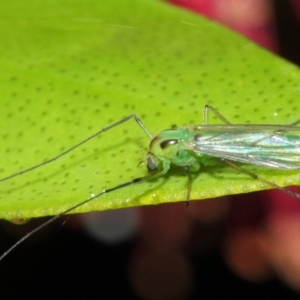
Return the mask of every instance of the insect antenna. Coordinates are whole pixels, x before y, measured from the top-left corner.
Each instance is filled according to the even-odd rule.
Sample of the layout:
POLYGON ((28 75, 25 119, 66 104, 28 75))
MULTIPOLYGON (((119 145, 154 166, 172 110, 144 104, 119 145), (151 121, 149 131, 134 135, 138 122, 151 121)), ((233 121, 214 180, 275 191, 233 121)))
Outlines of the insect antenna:
POLYGON ((139 117, 134 114, 132 114, 108 126, 103 128, 90 136, 59 154, 43 162, 23 170, 0 179, 0 182, 2 182, 31 171, 38 168, 50 163, 58 159, 86 143, 94 138, 107 131, 124 123, 133 118, 144 132, 151 138, 152 138, 152 136, 148 130, 139 117))

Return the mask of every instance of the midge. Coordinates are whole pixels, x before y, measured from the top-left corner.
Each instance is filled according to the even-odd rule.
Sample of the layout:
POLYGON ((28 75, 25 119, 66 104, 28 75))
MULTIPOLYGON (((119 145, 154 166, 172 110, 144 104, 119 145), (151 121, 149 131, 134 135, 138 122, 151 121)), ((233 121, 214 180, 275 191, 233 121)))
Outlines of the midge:
POLYGON ((296 126, 300 121, 299 120, 290 125, 260 125, 232 124, 213 107, 206 105, 204 109, 203 125, 192 125, 164 130, 157 135, 153 137, 139 117, 133 114, 118 121, 104 128, 60 154, 44 162, 1 179, 0 182, 26 173, 56 160, 84 144, 95 137, 120 125, 133 118, 139 126, 150 138, 149 148, 145 159, 149 175, 134 179, 104 190, 98 194, 77 204, 50 219, 26 235, 0 256, 0 261, 26 239, 61 216, 88 202, 103 195, 128 186, 148 181, 166 174, 172 165, 182 167, 187 175, 188 181, 187 195, 185 200, 189 201, 192 184, 192 178, 190 173, 199 171, 202 165, 206 165, 207 161, 213 157, 218 159, 245 174, 268 185, 278 189, 300 200, 300 195, 278 185, 242 168, 233 162, 249 164, 284 170, 291 170, 300 169, 300 127, 296 126), (224 125, 208 125, 208 119, 209 111, 222 121, 224 125))

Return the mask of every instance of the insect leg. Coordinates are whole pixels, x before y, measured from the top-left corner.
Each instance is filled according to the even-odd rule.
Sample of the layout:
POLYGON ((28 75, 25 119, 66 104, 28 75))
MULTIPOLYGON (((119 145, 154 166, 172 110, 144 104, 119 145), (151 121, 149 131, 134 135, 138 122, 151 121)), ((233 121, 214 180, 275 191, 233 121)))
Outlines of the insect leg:
POLYGON ((103 195, 125 187, 139 183, 145 182, 159 177, 163 175, 163 171, 154 175, 150 175, 133 179, 133 180, 123 183, 111 188, 106 189, 99 193, 81 202, 58 214, 31 231, 24 236, 14 244, 6 251, 1 255, 0 256, 0 261, 2 260, 16 248, 31 236, 42 229, 43 228, 52 223, 59 218, 64 215, 85 204, 103 195))
POLYGON ((90 136, 59 154, 43 162, 23 170, 0 179, 0 182, 5 181, 12 178, 23 174, 50 163, 58 159, 79 147, 84 144, 103 133, 124 123, 131 119, 134 119, 142 130, 151 138, 153 137, 139 117, 134 114, 132 114, 108 126, 103 128, 90 136))
POLYGON ((231 124, 224 116, 219 113, 216 109, 209 105, 205 105, 204 108, 204 112, 203 121, 204 125, 209 125, 208 118, 209 111, 210 111, 218 118, 226 124, 229 125, 231 124))
POLYGON ((290 124, 290 126, 295 126, 300 123, 300 119, 290 124))
POLYGON ((192 181, 193 181, 188 167, 185 167, 184 169, 188 177, 188 189, 187 191, 186 206, 190 205, 189 204, 190 197, 192 186, 192 181))
POLYGON ((238 166, 230 161, 225 159, 222 159, 223 163, 224 162, 233 168, 243 173, 248 175, 254 179, 258 180, 274 188, 281 190, 281 191, 290 195, 296 198, 300 199, 300 194, 290 191, 290 190, 283 187, 278 186, 276 183, 269 181, 251 172, 250 172, 239 166, 238 166))

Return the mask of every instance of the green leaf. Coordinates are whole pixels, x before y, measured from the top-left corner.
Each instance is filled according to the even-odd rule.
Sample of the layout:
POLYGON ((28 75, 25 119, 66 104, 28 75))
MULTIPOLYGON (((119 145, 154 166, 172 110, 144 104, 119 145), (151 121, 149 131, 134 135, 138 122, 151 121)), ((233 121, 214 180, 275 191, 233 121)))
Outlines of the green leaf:
MULTIPOLYGON (((0 8, 0 71, 0 132, 1 178, 30 167, 54 156, 84 139, 98 130, 135 112, 154 135, 174 125, 201 124, 204 104, 210 104, 233 123, 276 124, 289 124, 299 119, 299 90, 300 74, 296 67, 264 50, 248 40, 211 21, 159 1, 148 0, 142 1, 134 0, 92 1, 50 0, 46 2, 25 0, 1 1, 0 8)), ((17 177, 0 183, 0 217, 8 219, 54 215, 106 189, 147 174, 143 161, 149 140, 133 120, 103 134, 65 156, 50 164, 17 177)), ((133 185, 104 195, 75 211, 82 212, 186 200, 187 179, 183 171, 171 170, 165 177, 146 183, 133 185)), ((271 188, 219 162, 216 166, 202 168, 194 177, 191 198, 197 199, 271 188)), ((277 171, 249 166, 252 171, 283 186, 299 183, 299 171, 277 171)), ((212 117, 210 123, 222 123, 212 117)))

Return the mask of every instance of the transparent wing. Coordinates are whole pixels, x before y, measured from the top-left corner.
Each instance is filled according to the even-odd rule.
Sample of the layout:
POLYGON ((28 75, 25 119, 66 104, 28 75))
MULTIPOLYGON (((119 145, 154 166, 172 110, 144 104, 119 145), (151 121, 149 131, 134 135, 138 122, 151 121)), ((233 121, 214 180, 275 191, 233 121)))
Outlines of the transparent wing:
POLYGON ((190 131, 198 132, 201 134, 209 133, 207 134, 220 133, 251 133, 249 134, 256 133, 261 133, 270 134, 278 132, 282 132, 289 133, 293 132, 300 137, 300 127, 291 125, 272 125, 250 124, 224 124, 222 125, 189 125, 181 127, 181 129, 186 129, 190 131))
POLYGON ((248 126, 244 125, 227 125, 225 126, 198 126, 193 128, 194 138, 186 143, 185 148, 193 151, 199 154, 204 154, 215 157, 250 164, 265 166, 280 169, 300 169, 300 128, 295 126, 268 126, 252 125, 248 126))

